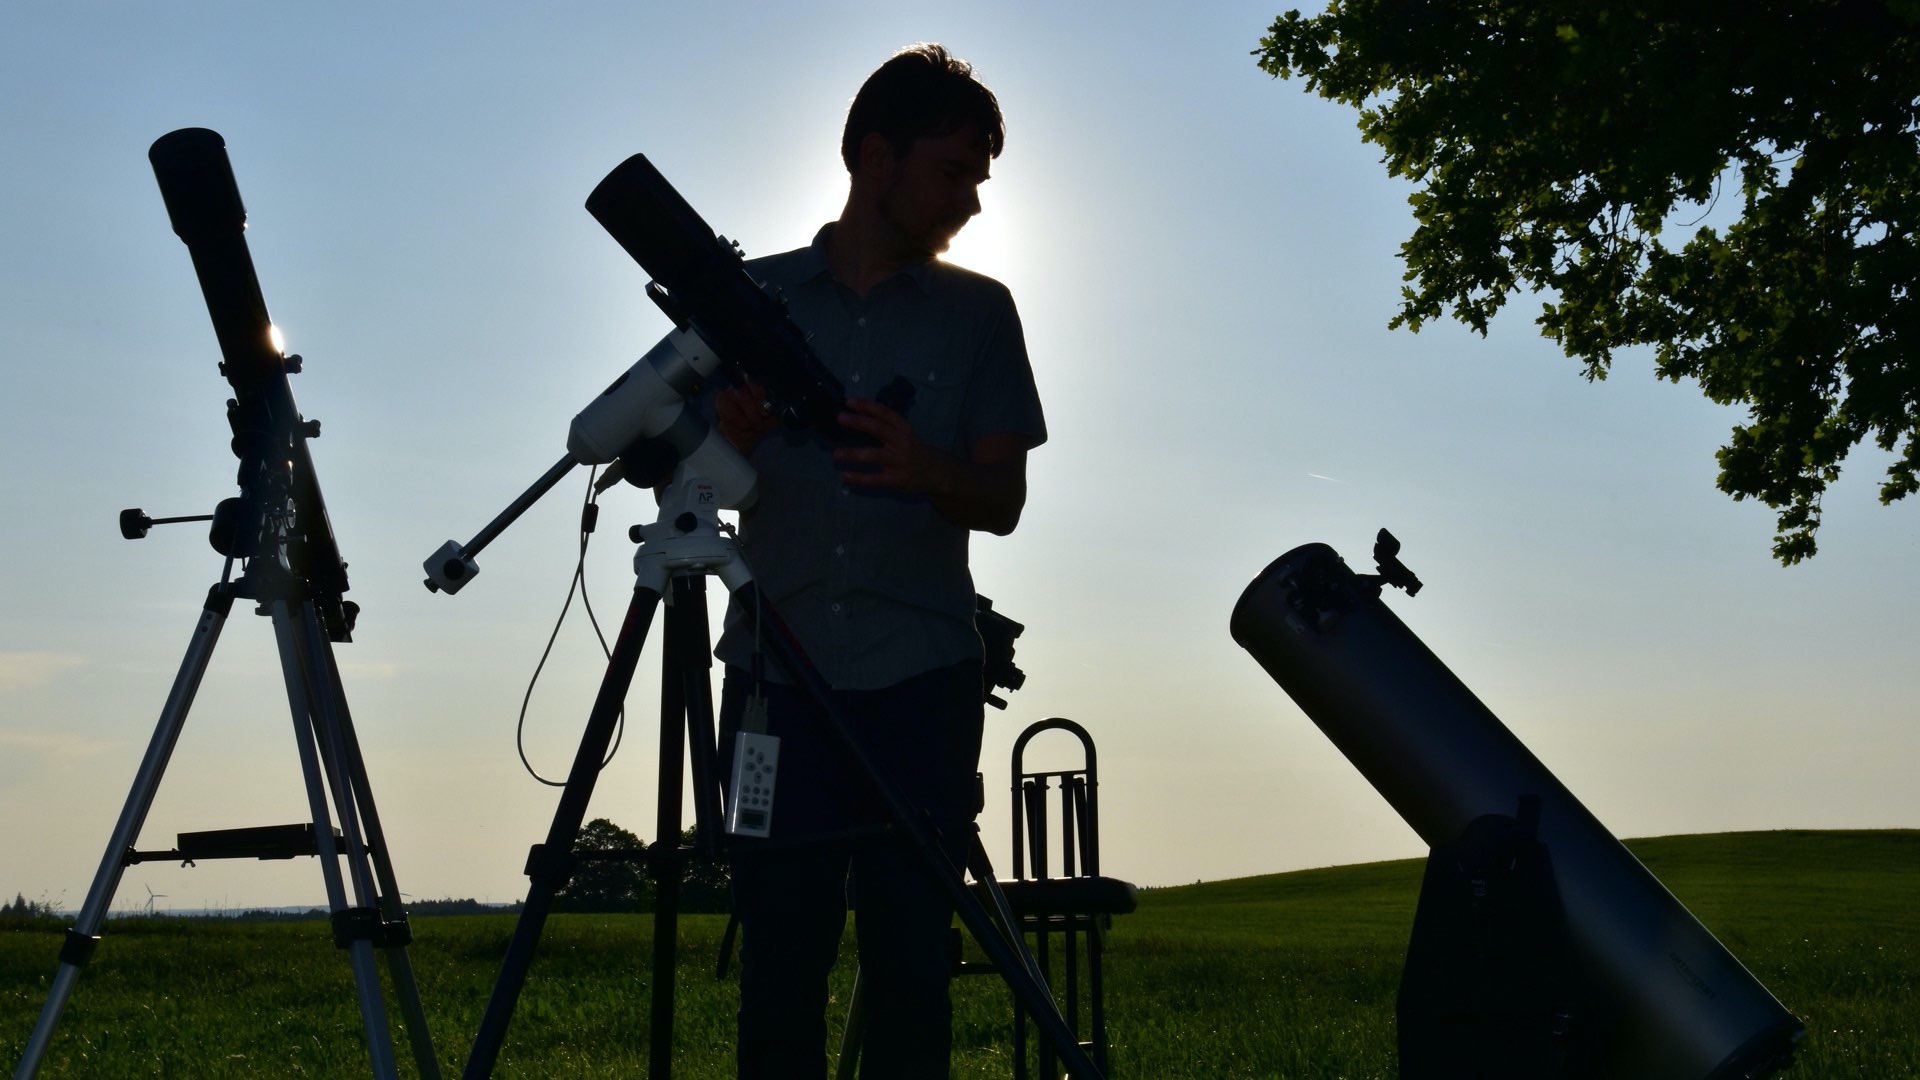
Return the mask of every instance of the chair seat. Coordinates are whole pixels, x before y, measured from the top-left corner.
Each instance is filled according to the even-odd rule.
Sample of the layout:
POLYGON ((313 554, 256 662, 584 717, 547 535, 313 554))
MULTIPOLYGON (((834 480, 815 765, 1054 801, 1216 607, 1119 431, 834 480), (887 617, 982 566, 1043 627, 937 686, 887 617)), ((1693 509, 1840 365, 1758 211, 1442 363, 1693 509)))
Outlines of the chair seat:
POLYGON ((1136 887, 1132 883, 1109 877, 1088 877, 1003 881, 999 883, 1014 914, 1019 918, 1085 915, 1121 915, 1133 912, 1137 905, 1136 887))

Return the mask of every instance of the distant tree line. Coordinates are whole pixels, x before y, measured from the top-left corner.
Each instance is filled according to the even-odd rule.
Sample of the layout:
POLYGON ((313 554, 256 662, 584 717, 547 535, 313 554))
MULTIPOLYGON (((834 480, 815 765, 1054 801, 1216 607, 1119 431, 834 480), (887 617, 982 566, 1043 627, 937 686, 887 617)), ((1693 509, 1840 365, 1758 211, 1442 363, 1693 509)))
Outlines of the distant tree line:
POLYGON ((406 911, 411 915, 458 915, 497 914, 504 911, 517 912, 523 905, 517 902, 511 905, 483 903, 473 898, 450 898, 408 901, 406 911))
POLYGON ((0 919, 12 919, 23 920, 55 917, 57 913, 48 901, 28 901, 23 894, 17 893, 13 901, 0 906, 0 919))

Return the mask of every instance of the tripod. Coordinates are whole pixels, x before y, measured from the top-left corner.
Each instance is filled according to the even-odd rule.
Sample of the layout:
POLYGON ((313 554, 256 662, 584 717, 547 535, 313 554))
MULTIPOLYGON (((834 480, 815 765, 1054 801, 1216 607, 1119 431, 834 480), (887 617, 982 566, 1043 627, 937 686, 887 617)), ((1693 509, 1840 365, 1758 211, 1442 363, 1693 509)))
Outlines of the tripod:
POLYGON ((68 997, 99 941, 102 924, 126 867, 142 861, 319 856, 329 903, 334 941, 348 952, 375 1076, 396 1077, 395 1053, 374 959, 376 946, 385 954, 420 1076, 439 1076, 407 950, 408 927, 329 639, 307 583, 274 557, 251 558, 239 580, 231 580, 231 555, 221 581, 210 589, 165 705, 76 923, 68 932, 50 993, 14 1077, 18 1080, 34 1077, 68 997), (312 823, 180 834, 175 850, 143 852, 133 849, 235 599, 252 599, 273 622, 312 823))
MULTIPOLYGON (((410 936, 330 643, 349 640, 358 606, 341 598, 349 586, 306 442, 319 436, 319 422, 300 415, 287 379, 303 362, 277 344, 243 232, 246 216, 220 134, 187 127, 156 139, 148 154, 175 232, 189 249, 223 357, 220 370, 235 393, 225 406, 242 495, 222 501, 212 515, 211 542, 227 560, 219 582, 210 589, 176 678, 77 921, 67 935, 50 993, 14 1077, 25 1080, 36 1073, 65 1002, 98 943, 100 930, 126 866, 148 860, 320 857, 336 943, 349 953, 375 1075, 397 1076, 392 1041, 373 955, 376 946, 386 954, 420 1076, 439 1076, 405 946, 410 936), (234 600, 251 599, 272 620, 309 804, 311 823, 182 834, 171 851, 136 851, 136 842, 234 600), (231 577, 236 559, 244 563, 240 579, 231 577)), ((120 514, 122 536, 138 540, 155 524, 210 519, 206 516, 154 520, 135 508, 120 514)))
POLYGON ((943 854, 932 826, 895 794, 876 770, 829 698, 828 691, 758 588, 731 538, 720 533, 712 484, 687 477, 684 469, 668 492, 655 524, 634 529, 636 584, 546 841, 534 847, 526 864, 531 886, 463 1074, 467 1080, 490 1077, 555 894, 571 876, 572 851, 655 611, 668 594, 661 702, 657 840, 647 855, 657 892, 650 1016, 649 1074, 657 1080, 670 1078, 679 865, 687 853, 679 850, 683 733, 690 737, 696 812, 706 846, 714 843, 719 810, 704 577, 718 575, 734 599, 771 631, 764 639, 775 660, 807 697, 819 722, 876 794, 893 829, 904 835, 950 898, 963 921, 1074 1076, 1086 1080, 1102 1076, 1062 1019, 990 873, 980 881, 991 897, 992 911, 966 886, 961 873, 943 854))

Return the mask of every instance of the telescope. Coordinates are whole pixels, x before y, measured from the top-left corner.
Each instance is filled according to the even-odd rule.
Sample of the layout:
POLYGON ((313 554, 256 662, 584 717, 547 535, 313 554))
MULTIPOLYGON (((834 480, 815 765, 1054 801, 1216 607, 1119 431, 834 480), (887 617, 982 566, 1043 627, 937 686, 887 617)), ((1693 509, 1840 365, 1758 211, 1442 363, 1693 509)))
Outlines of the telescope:
POLYGON ((220 553, 241 559, 255 556, 268 529, 280 523, 289 527, 281 545, 288 571, 308 584, 330 641, 349 642, 358 606, 341 598, 349 584, 306 442, 320 434, 319 421, 304 421, 296 407, 286 375, 300 371, 301 357, 281 352, 244 235, 246 214, 221 135, 209 129, 187 128, 168 133, 153 144, 148 154, 174 231, 188 248, 210 314, 223 360, 219 368, 236 394, 225 407, 243 495, 218 505, 210 539, 220 553))
POLYGON ((1376 552, 1381 574, 1356 575, 1330 546, 1312 543, 1289 551, 1267 567, 1242 594, 1231 618, 1231 633, 1432 849, 1401 989, 1398 1023, 1403 1077, 1483 1076, 1725 1080, 1766 1076, 1786 1064, 1804 1028, 1557 779, 1379 598, 1385 586, 1420 587, 1396 556, 1400 545, 1383 529, 1376 552), (1503 992, 1532 986, 1537 994, 1504 994, 1536 1015, 1497 1016, 1503 992))
POLYGON ((807 427, 834 445, 863 437, 838 424, 847 399, 843 385, 829 372, 788 315, 783 299, 751 278, 738 245, 715 233, 642 154, 633 155, 610 172, 587 198, 586 208, 652 277, 645 294, 674 321, 675 328, 576 416, 569 430, 568 453, 496 519, 464 545, 450 540, 424 562, 429 590, 456 593, 479 569, 474 556, 576 465, 611 464, 606 487, 622 476, 645 487, 659 483, 677 467, 708 482, 718 508, 743 509, 754 501, 756 476, 736 450, 688 404, 717 376, 736 384, 751 380, 766 390, 774 413, 788 426, 807 427))
POLYGON ((136 507, 121 511, 120 531, 129 540, 144 538, 155 525, 212 519, 210 542, 226 560, 219 579, 207 592, 176 676, 85 900, 64 942, 45 1004, 14 1076, 26 1080, 36 1075, 61 1012, 94 952, 126 867, 153 860, 193 865, 200 860, 318 858, 335 942, 352 969, 373 1075, 398 1077, 392 1029, 377 960, 384 953, 388 979, 406 1027, 418 1076, 438 1077, 438 1066, 406 948, 412 937, 332 646, 349 640, 358 608, 342 598, 348 582, 306 443, 319 435, 319 424, 300 417, 286 377, 301 370, 299 356, 285 355, 270 320, 243 232, 247 217, 221 135, 211 130, 187 127, 154 141, 148 153, 174 231, 188 248, 222 353, 220 369, 234 391, 226 406, 241 495, 220 502, 213 514, 154 518, 136 507), (136 845, 236 599, 272 622, 307 802, 307 820, 287 824, 182 832, 171 850, 139 850, 136 845))
POLYGON ((728 363, 736 380, 750 379, 766 389, 780 417, 791 425, 809 427, 833 444, 845 441, 849 433, 837 422, 847 400, 844 388, 812 351, 805 334, 788 317, 783 299, 751 279, 738 246, 715 233, 642 154, 635 154, 611 171, 589 195, 585 207, 607 231, 653 278, 647 294, 681 330, 691 329, 728 363))

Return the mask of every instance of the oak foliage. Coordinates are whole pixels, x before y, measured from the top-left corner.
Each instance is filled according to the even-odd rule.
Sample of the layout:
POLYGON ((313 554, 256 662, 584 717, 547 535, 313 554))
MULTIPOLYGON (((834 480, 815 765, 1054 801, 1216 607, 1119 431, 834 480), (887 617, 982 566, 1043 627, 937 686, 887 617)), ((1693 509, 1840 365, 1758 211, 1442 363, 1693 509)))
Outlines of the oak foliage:
POLYGON ((1594 379, 1605 378, 1617 349, 1650 345, 1659 376, 1694 380, 1710 400, 1747 409, 1718 454, 1718 486, 1736 499, 1757 498, 1778 512, 1773 554, 1788 565, 1815 554, 1822 496, 1863 438, 1894 454, 1879 491, 1887 504, 1920 490, 1920 368, 1909 356, 1920 330, 1913 292, 1920 259, 1920 0, 1702 0, 1682 4, 1588 0, 1338 0, 1316 17, 1291 11, 1276 19, 1254 53, 1263 69, 1358 110, 1363 139, 1380 147, 1389 173, 1416 182, 1402 305, 1391 324, 1415 329, 1446 314, 1479 331, 1517 293, 1541 299, 1538 326, 1594 379))

